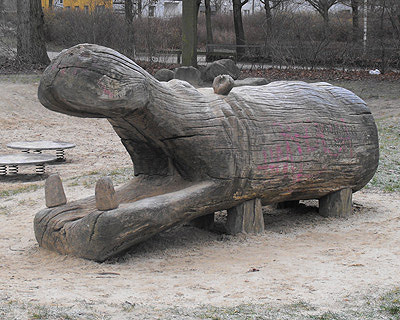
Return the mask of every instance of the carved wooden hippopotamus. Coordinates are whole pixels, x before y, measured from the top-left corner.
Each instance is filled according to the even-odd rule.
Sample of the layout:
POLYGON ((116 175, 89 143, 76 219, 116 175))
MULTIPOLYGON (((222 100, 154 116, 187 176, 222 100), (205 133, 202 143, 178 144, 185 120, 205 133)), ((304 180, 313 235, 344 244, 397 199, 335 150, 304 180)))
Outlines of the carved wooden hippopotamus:
POLYGON ((378 164, 378 139, 376 126, 370 111, 362 100, 347 90, 324 83, 313 83, 280 81, 257 87, 234 87, 227 96, 217 95, 204 89, 197 89, 182 81, 159 82, 131 60, 115 51, 101 46, 85 44, 66 49, 51 63, 42 76, 38 92, 41 103, 49 109, 78 117, 102 117, 108 119, 132 158, 135 175, 129 183, 116 191, 119 207, 108 210, 99 210, 93 197, 42 210, 36 215, 34 223, 36 238, 41 246, 62 253, 102 261, 120 253, 159 232, 180 223, 213 213, 218 210, 231 209, 230 225, 240 224, 252 231, 263 231, 261 205, 301 199, 327 199, 334 194, 338 203, 344 202, 341 191, 347 190, 350 195, 361 188, 373 177, 378 164))

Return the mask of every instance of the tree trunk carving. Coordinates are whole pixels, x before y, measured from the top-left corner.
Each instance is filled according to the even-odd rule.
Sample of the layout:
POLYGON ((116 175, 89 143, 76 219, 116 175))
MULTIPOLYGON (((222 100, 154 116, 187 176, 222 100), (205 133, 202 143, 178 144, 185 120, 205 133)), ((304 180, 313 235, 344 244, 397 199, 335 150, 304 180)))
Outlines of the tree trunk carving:
POLYGON ((186 82, 175 80, 164 83, 159 82, 128 58, 108 48, 87 44, 75 46, 61 53, 44 72, 39 87, 39 98, 42 104, 52 110, 79 117, 105 117, 111 123, 134 162, 135 175, 131 182, 115 191, 120 206, 107 211, 97 210, 95 196, 52 208, 45 209, 36 214, 34 223, 36 238, 41 246, 62 253, 102 261, 118 254, 159 232, 175 225, 224 209, 230 209, 250 200, 259 199, 265 204, 304 199, 317 199, 347 187, 354 192, 362 188, 373 176, 378 164, 378 138, 375 122, 365 103, 351 92, 329 84, 280 81, 257 87, 234 87, 227 96, 219 96, 205 89, 196 89, 186 82))

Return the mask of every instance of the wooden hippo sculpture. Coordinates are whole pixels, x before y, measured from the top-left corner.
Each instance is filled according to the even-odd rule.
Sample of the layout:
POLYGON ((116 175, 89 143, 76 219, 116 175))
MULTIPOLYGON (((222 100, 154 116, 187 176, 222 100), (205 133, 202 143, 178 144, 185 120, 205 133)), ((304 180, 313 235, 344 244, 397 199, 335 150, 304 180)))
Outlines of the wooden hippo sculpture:
POLYGON ((325 211, 329 213, 336 204, 351 203, 351 193, 360 189, 374 176, 378 163, 378 138, 375 122, 365 103, 350 91, 324 83, 313 83, 280 81, 257 87, 234 87, 227 96, 220 96, 204 89, 197 89, 182 81, 159 82, 131 60, 115 51, 96 45, 82 44, 64 51, 50 64, 43 74, 38 91, 40 102, 51 110, 79 117, 102 117, 108 119, 132 158, 135 173, 132 181, 117 190, 118 207, 107 210, 98 210, 95 196, 40 211, 35 217, 34 226, 37 240, 41 246, 61 253, 102 261, 121 253, 157 233, 180 223, 211 214, 219 210, 228 209, 228 223, 234 232, 241 231, 258 232, 264 229, 260 205, 303 199, 326 199, 325 211))

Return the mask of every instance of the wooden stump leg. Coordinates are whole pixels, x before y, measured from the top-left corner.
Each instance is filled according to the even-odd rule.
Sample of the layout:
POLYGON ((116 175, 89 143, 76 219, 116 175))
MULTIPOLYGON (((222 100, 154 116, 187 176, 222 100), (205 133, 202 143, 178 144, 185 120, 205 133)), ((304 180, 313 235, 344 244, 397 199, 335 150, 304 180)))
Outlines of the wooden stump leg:
POLYGON ((226 227, 229 234, 248 233, 260 233, 264 232, 264 221, 262 211, 261 199, 256 198, 245 202, 235 207, 228 210, 227 223, 226 227))
POLYGON ((213 213, 211 214, 206 215, 193 219, 194 220, 190 221, 190 225, 191 225, 194 227, 207 230, 211 230, 214 226, 214 218, 215 214, 213 213))
POLYGON ((329 194, 319 199, 319 214, 325 217, 344 217, 349 216, 352 212, 352 191, 349 187, 329 194))

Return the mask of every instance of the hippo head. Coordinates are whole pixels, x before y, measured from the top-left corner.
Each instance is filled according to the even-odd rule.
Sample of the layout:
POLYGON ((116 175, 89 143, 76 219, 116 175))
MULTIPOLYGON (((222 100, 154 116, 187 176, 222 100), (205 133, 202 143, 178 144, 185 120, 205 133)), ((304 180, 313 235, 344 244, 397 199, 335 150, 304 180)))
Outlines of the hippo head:
POLYGON ((129 59, 113 50, 107 48, 89 44, 80 44, 62 52, 46 69, 40 82, 38 93, 40 102, 49 109, 59 112, 81 117, 104 117, 111 118, 116 115, 120 116, 127 114, 140 107, 146 105, 149 96, 147 88, 148 74, 129 59))

